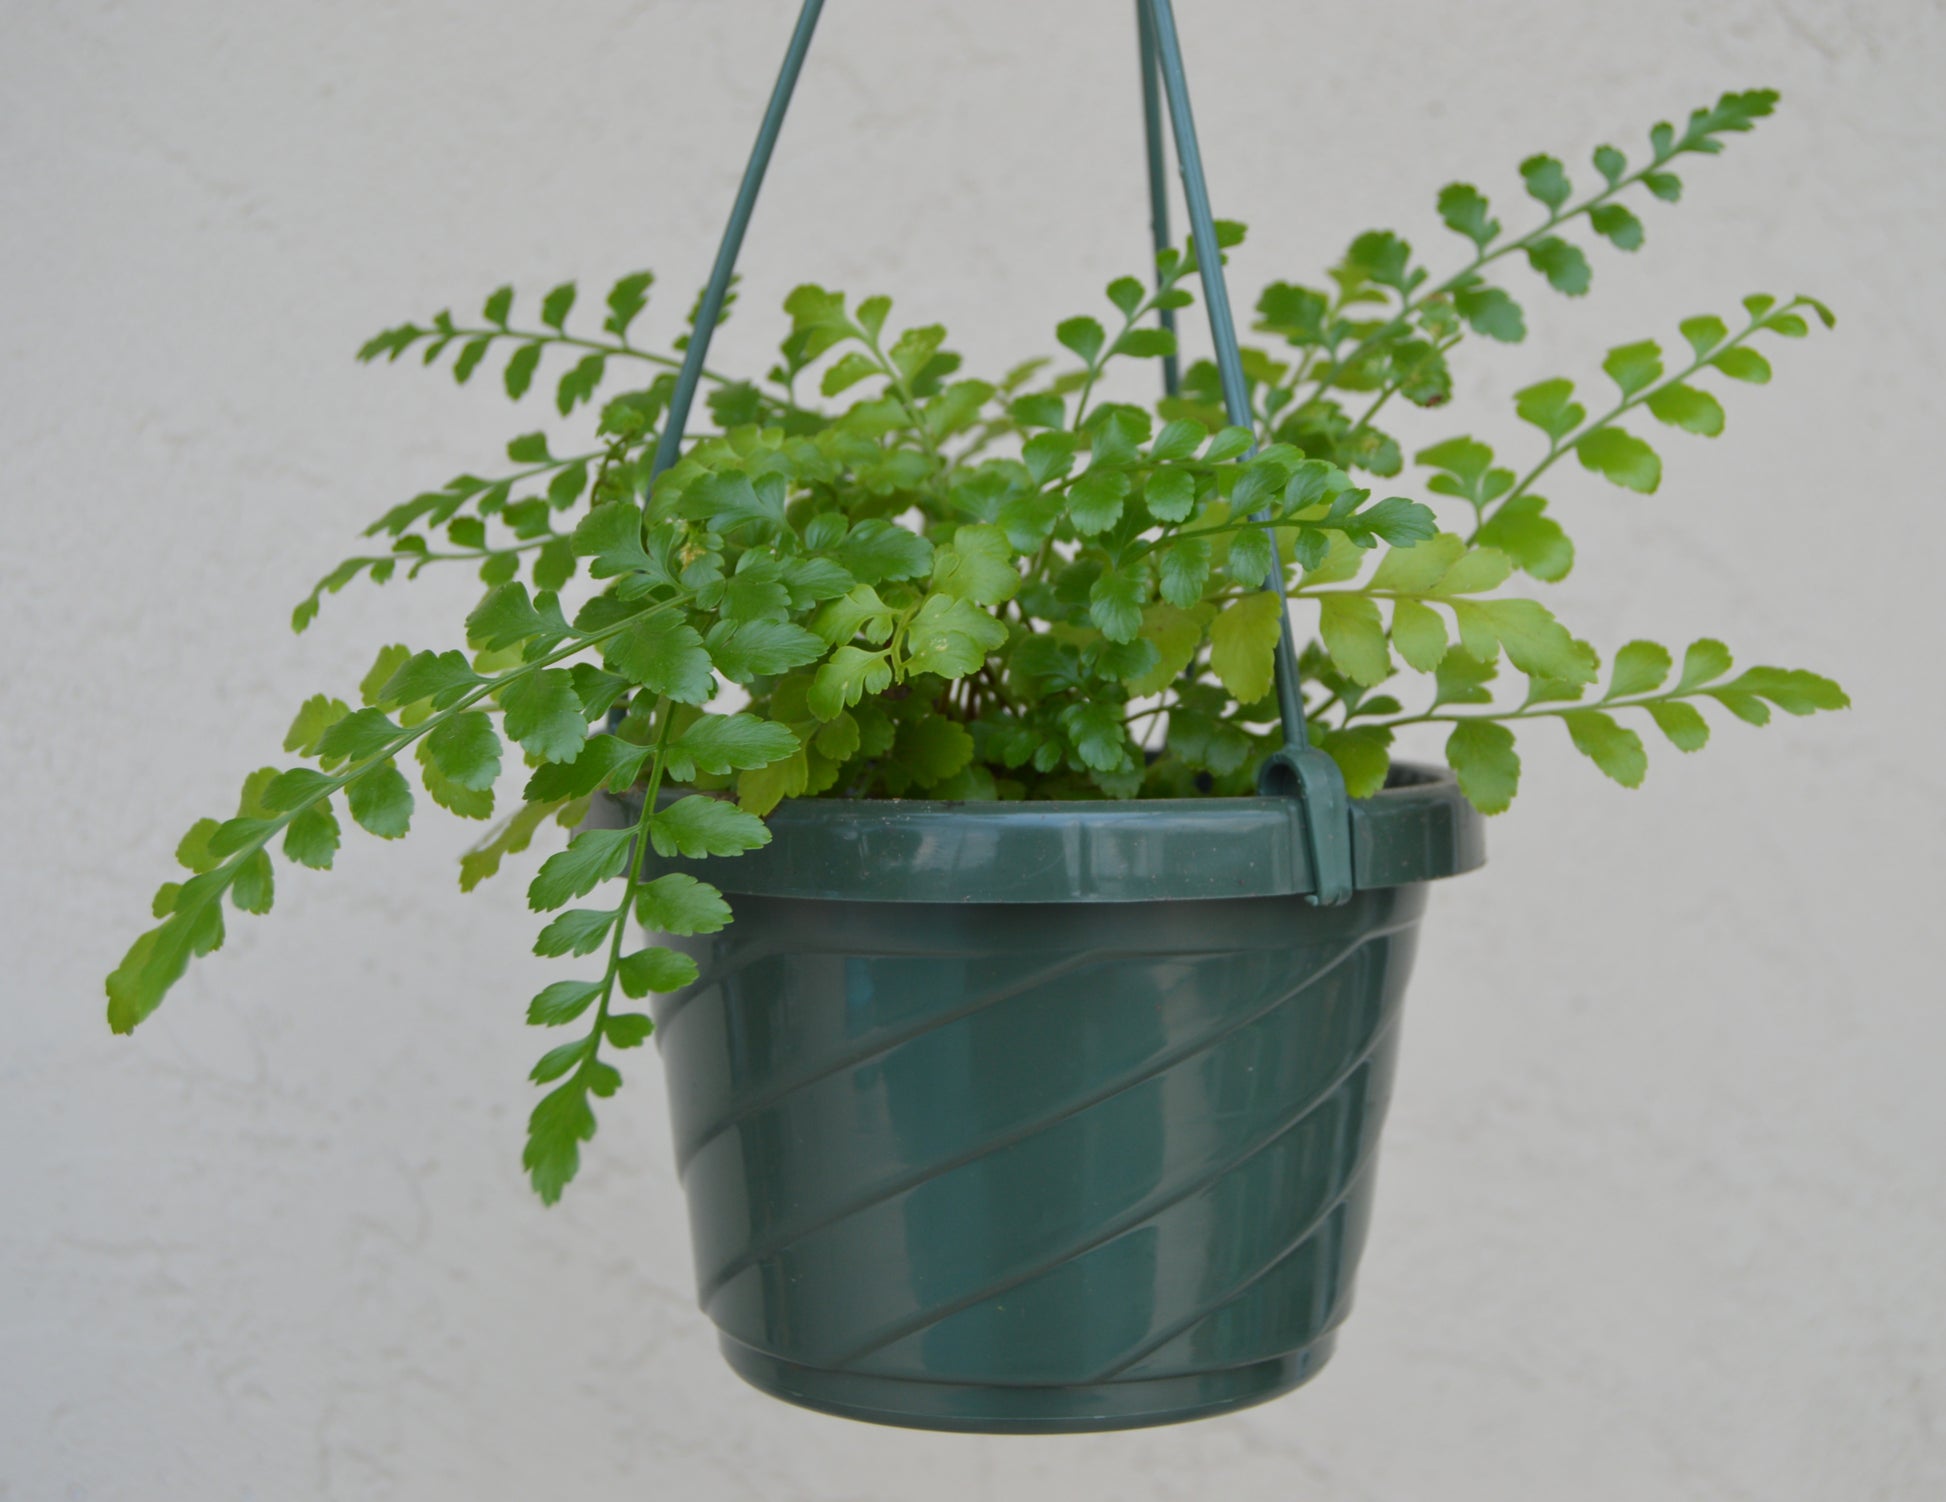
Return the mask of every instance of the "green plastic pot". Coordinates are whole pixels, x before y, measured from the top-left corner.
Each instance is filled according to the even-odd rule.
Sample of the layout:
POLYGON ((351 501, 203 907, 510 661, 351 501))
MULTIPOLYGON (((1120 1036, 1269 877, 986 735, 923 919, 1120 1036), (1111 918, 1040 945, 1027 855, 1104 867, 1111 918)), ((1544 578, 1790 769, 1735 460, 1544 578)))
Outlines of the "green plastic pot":
POLYGON ((764 1392, 803 1406, 868 1421, 965 1432, 1090 1431, 1151 1425, 1229 1411, 1294 1389, 1323 1365, 1347 1311, 1372 1203, 1376 1149, 1393 1074, 1400 1010, 1428 881, 1482 864, 1482 823, 1444 771, 1400 765, 1386 791, 1352 805, 1355 895, 1341 907, 1314 907, 1297 803, 1281 797, 1027 804, 792 800, 771 815, 772 844, 735 860, 655 862, 659 870, 690 870, 724 890, 736 918, 721 934, 669 941, 697 958, 700 980, 656 1007, 679 1169, 689 1203, 699 1294, 733 1369, 764 1392))

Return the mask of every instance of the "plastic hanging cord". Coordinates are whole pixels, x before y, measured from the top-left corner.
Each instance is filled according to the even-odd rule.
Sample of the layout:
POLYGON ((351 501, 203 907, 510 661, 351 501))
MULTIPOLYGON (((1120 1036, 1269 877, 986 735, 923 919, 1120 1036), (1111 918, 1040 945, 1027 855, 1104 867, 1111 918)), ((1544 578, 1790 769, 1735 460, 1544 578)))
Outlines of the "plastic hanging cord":
MULTIPOLYGON (((1254 432, 1254 422, 1222 266, 1170 0, 1147 0, 1146 9, 1150 18, 1173 130, 1206 306, 1229 422, 1254 432)), ((1277 650, 1277 689, 1282 726, 1288 745, 1306 744, 1305 717, 1298 681, 1294 635, 1286 611, 1277 650)), ((1273 531, 1271 568, 1263 587, 1282 596, 1282 561, 1273 531)), ((1267 519, 1268 511, 1258 513, 1258 519, 1267 519)))
MULTIPOLYGON (((1165 148, 1157 76, 1154 28, 1146 0, 1135 0, 1138 31, 1152 236, 1153 246, 1158 256, 1171 246, 1165 148)), ((1175 397, 1180 391, 1179 356, 1173 350, 1162 359, 1163 388, 1166 396, 1175 397)), ((1175 309, 1164 307, 1157 310, 1158 325, 1173 336, 1176 330, 1175 309)))
POLYGON ((651 483, 677 459, 712 337, 726 299, 746 229, 823 6, 823 0, 804 1, 732 209, 707 286, 700 303, 685 357, 665 418, 651 473, 651 483))
MULTIPOLYGON (((1287 609, 1281 609, 1274 675, 1285 746, 1270 758, 1259 778, 1260 789, 1296 795, 1302 807, 1307 841, 1317 889, 1312 901, 1325 906, 1347 901, 1353 888, 1348 799, 1342 775, 1329 756, 1311 746, 1301 690, 1294 633, 1287 609)), ((1168 107, 1225 403, 1230 422, 1254 432, 1254 425, 1188 93, 1171 0, 1144 0, 1168 107)), ((1269 529, 1272 562, 1263 587, 1283 601, 1283 567, 1274 529, 1269 529)), ((1257 513, 1257 520, 1268 520, 1267 510, 1257 513)))

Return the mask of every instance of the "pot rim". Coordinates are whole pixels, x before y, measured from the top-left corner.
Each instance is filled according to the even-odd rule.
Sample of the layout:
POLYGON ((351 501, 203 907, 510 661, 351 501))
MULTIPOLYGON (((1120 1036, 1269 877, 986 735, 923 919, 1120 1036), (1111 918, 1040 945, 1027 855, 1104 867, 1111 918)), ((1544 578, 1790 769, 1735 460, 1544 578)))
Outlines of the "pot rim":
MULTIPOLYGON (((765 820, 773 835, 770 844, 732 859, 649 858, 650 874, 688 873, 732 895, 847 901, 1009 904, 1160 901, 1303 895, 1316 891, 1297 800, 1269 795, 1177 799, 984 802, 931 800, 806 798, 784 800, 765 820)), ((1449 768, 1394 762, 1386 789, 1351 803, 1354 884, 1360 890, 1394 887, 1460 874, 1485 864, 1484 819, 1466 800, 1449 768)), ((588 823, 599 828, 631 825, 640 810, 640 793, 598 796, 588 823)))

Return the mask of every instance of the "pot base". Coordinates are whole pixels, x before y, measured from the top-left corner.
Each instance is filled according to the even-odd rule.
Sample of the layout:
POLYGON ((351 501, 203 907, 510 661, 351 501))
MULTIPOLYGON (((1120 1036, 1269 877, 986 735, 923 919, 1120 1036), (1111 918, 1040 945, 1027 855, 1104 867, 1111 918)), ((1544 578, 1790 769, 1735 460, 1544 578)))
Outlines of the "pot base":
POLYGON ((803 1366, 764 1353, 723 1335, 722 1352, 735 1373, 763 1393, 808 1409, 865 1422, 951 1432, 1003 1434, 1101 1432, 1161 1425, 1221 1415, 1267 1401, 1301 1386, 1327 1363, 1336 1341, 1333 1331, 1298 1351, 1252 1364, 1171 1377, 1072 1385, 1004 1385, 905 1380, 803 1366))

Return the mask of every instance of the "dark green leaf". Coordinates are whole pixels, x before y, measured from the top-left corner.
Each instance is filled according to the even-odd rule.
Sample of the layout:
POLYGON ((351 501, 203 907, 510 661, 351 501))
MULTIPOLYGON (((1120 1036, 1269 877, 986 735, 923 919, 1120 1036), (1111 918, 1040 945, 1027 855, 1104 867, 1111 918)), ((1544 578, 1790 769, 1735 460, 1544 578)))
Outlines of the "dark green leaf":
POLYGON ((1631 210, 1619 204, 1604 204, 1590 212, 1590 227, 1621 250, 1630 251, 1638 249, 1644 241, 1644 229, 1640 220, 1631 210))
POLYGON ((1585 294, 1591 282, 1591 270, 1584 254, 1578 247, 1556 236, 1544 236, 1527 247, 1527 256, 1534 269, 1543 275, 1555 290, 1573 296, 1585 294))
POLYGON ((535 943, 534 953, 546 957, 587 954, 594 951, 606 940, 618 916, 614 910, 574 909, 560 914, 543 928, 535 943))
POLYGON ((731 921, 732 911, 716 888, 687 874, 673 873, 656 878, 639 886, 636 901, 636 918, 649 932, 681 936, 719 932, 731 921))
MULTIPOLYGON (((815 661, 826 651, 826 643, 818 636, 796 625, 780 621, 747 621, 739 623, 720 621, 710 629, 707 641, 708 660, 730 681, 746 684, 759 677, 779 674, 815 661)), ((700 703, 703 699, 693 697, 682 702, 700 703)))
POLYGON ((934 716, 901 722, 894 754, 920 785, 930 787, 957 774, 971 762, 974 752, 974 740, 962 725, 950 719, 934 716))
POLYGON ((669 775, 680 781, 692 781, 698 769, 714 775, 763 767, 797 753, 800 747, 796 734, 784 725, 741 713, 727 716, 702 715, 668 744, 666 753, 669 775))
POLYGON ((555 287, 546 294, 541 305, 540 317, 543 324, 558 331, 562 329, 576 298, 576 286, 571 281, 555 287))
POLYGON ((689 704, 704 704, 715 690, 710 655, 704 648, 703 639, 679 615, 666 611, 639 617, 605 645, 604 659, 613 670, 652 692, 689 704))
POLYGON ((1091 365, 1095 362, 1106 341, 1105 331, 1096 319, 1083 316, 1066 320, 1057 326, 1056 335, 1058 342, 1073 352, 1085 363, 1091 365))
POLYGON ((619 961, 617 973, 624 993, 630 998, 639 999, 652 993, 670 993, 694 983, 698 977, 698 968, 694 958, 665 947, 650 947, 624 957, 619 961))
POLYGON ((652 815, 649 824, 650 839, 657 853, 665 858, 678 855, 688 857, 733 855, 768 844, 771 833, 762 821, 726 802, 694 794, 681 799, 652 815))
MULTIPOLYGON (((602 984, 597 981, 558 981, 547 986, 531 1000, 526 1019, 530 1025, 559 1026, 572 1021, 587 1010, 601 994, 602 984)), ((586 1048, 586 1039, 579 1046, 586 1048)))
POLYGON ((1522 162, 1519 170, 1529 193, 1551 210, 1558 210, 1571 194, 1571 185, 1560 162, 1553 157, 1538 153, 1522 162))
POLYGON ((1501 225, 1489 215, 1488 201, 1473 185, 1453 182, 1440 191, 1437 202, 1438 213, 1447 227, 1464 236, 1482 249, 1499 234, 1501 225))
POLYGON ((1121 643, 1133 641, 1139 633, 1142 622, 1142 609, 1147 593, 1147 578, 1135 572, 1124 573, 1111 571, 1101 575, 1090 589, 1090 618, 1110 641, 1121 643))
POLYGON ((297 863, 313 869, 330 869, 340 842, 340 827, 328 800, 322 800, 297 813, 286 828, 283 848, 287 857, 297 863))
POLYGON ((505 389, 510 398, 517 399, 524 395, 530 387, 540 359, 542 347, 537 342, 519 345, 511 356, 504 372, 505 389))
POLYGON ((567 848, 545 861, 528 889, 529 906, 539 911, 562 907, 568 900, 585 895, 601 882, 624 873, 634 834, 631 829, 592 829, 576 834, 567 848))
POLYGON ((404 732, 381 710, 372 708, 355 711, 337 720, 324 731, 317 744, 317 755, 322 759, 355 764, 376 756, 386 755, 396 748, 404 732))
POLYGON ((1502 289, 1490 286, 1477 286, 1456 291, 1453 296, 1454 308, 1476 333, 1502 342, 1517 343, 1524 339, 1526 330, 1523 311, 1518 303, 1502 289))
POLYGON ((353 819, 368 832, 381 838, 398 838, 407 833, 413 808, 413 799, 409 785, 392 761, 388 759, 377 763, 348 784, 346 791, 347 801, 353 819))
POLYGON ((426 737, 422 744, 423 755, 431 760, 445 778, 460 787, 476 792, 491 788, 499 775, 501 762, 501 743, 489 717, 479 710, 466 710, 440 723, 426 737))
POLYGON ((613 286, 606 299, 609 312, 603 327, 619 338, 625 338, 632 323, 647 304, 649 290, 654 280, 652 272, 642 271, 622 276, 613 286))
POLYGON ((879 518, 870 518, 855 525, 834 550, 837 561, 861 583, 876 584, 889 580, 922 578, 931 573, 933 550, 929 541, 910 530, 879 518))
POLYGON ((511 683, 501 694, 505 732, 530 754, 550 763, 575 759, 588 735, 584 708, 569 671, 546 668, 511 683))

